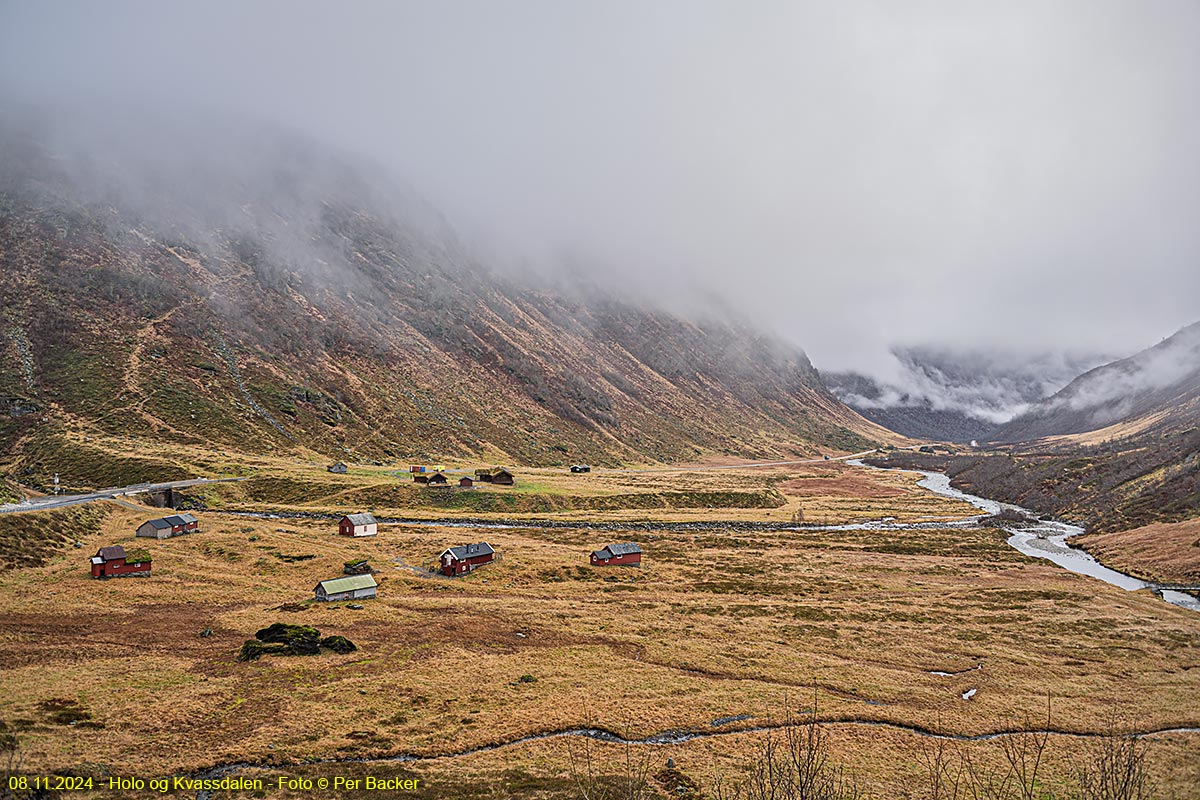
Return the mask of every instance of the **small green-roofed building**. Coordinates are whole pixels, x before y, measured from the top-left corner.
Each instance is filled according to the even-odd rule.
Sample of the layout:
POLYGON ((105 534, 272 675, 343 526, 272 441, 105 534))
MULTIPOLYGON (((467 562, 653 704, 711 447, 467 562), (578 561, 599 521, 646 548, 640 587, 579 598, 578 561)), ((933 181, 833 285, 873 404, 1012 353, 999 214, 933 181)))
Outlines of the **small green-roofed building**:
POLYGON ((315 588, 315 600, 324 602, 347 600, 367 599, 376 597, 377 583, 373 576, 369 574, 364 574, 326 580, 317 584, 315 588))

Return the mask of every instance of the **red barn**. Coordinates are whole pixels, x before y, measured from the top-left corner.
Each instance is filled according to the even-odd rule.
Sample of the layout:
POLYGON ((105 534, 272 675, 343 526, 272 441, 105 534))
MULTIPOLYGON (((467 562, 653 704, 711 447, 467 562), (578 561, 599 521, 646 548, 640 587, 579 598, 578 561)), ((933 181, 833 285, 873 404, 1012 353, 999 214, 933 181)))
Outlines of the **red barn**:
POLYGON ((642 552, 638 544, 631 542, 609 545, 600 550, 595 551, 591 554, 590 561, 593 566, 634 565, 640 567, 642 552))
POLYGON ((339 522, 339 534, 345 536, 362 537, 377 536, 377 520, 369 513, 357 513, 343 516, 339 522))
POLYGON ((465 477, 460 478, 459 483, 459 488, 473 488, 474 483, 471 477, 463 476, 465 477))
POLYGON ((129 576, 149 576, 151 572, 151 557, 148 551, 143 550, 133 551, 127 554, 121 545, 100 548, 95 556, 90 559, 91 567, 91 577, 96 578, 120 577, 129 576))
POLYGON ((472 571, 476 568, 493 561, 495 557, 495 551, 487 542, 479 543, 449 548, 440 555, 441 571, 444 575, 451 576, 461 575, 472 571))

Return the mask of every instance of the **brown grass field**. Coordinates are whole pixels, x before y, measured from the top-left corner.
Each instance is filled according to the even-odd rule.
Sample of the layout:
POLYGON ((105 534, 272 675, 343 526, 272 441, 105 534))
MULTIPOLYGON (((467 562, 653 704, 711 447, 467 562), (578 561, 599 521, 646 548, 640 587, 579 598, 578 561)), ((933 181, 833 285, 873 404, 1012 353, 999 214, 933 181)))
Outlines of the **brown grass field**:
POLYGON ((1200 586, 1200 518, 1176 523, 1158 523, 1127 531, 1093 534, 1077 537, 1076 543, 1111 567, 1153 582, 1200 586))
MULTIPOLYGON (((726 733, 675 745, 642 745, 658 769, 669 757, 701 784, 738 769, 763 734, 737 730, 775 722, 814 699, 829 726, 836 756, 876 798, 919 797, 919 753, 928 741, 902 727, 970 735, 1043 724, 1049 694, 1053 728, 1078 733, 1100 732, 1114 716, 1140 731, 1200 726, 1200 616, 1141 593, 1129 593, 1018 554, 993 528, 886 531, 677 530, 629 532, 522 528, 488 529, 384 525, 375 539, 341 539, 327 520, 250 518, 200 511, 202 533, 164 541, 136 540, 154 553, 153 578, 95 581, 85 563, 100 545, 133 543, 136 524, 162 511, 121 502, 93 505, 102 513, 51 512, 5 516, 2 530, 50 531, 44 552, 26 562, 18 549, 0 577, 0 719, 19 740, 26 770, 148 776, 198 771, 235 761, 268 765, 267 774, 420 776, 420 797, 572 797, 569 749, 582 743, 558 737, 462 756, 454 754, 539 733, 591 725, 640 738, 672 730, 726 733), (238 649, 257 629, 276 621, 307 624, 354 640, 358 653, 236 661, 238 649), (355 611, 343 603, 309 604, 316 581, 340 575, 343 561, 366 556, 379 572, 379 597, 355 611), (504 557, 465 578, 445 579, 408 568, 429 564, 445 546, 488 540, 504 557), (587 553, 606 543, 631 539, 645 550, 644 568, 590 568, 587 553), (305 764, 320 759, 380 758, 400 754, 441 757, 409 763, 305 764), (64 520, 75 520, 78 549, 61 536, 64 520), (64 725, 63 708, 91 715, 64 725), (714 727, 713 720, 743 715, 751 718, 714 727)), ((263 460, 251 481, 210 487, 198 494, 212 506, 341 512, 372 508, 381 515, 539 517, 567 519, 785 521, 801 506, 808 521, 840 522, 889 516, 905 520, 945 519, 972 513, 968 506, 926 494, 909 474, 874 472, 832 463, 753 471, 569 474, 520 470, 516 490, 486 486, 452 509, 382 468, 355 468, 347 477, 263 460), (613 496, 635 508, 588 507, 613 496), (511 501, 475 500, 506 490, 511 501)), ((1166 797, 1200 798, 1200 733, 1169 733, 1152 736, 1149 761, 1166 797)), ((1086 741, 1055 735, 1045 769, 1049 786, 1068 780, 1086 741)), ((964 745, 985 760, 998 757, 994 741, 964 745)), ((624 751, 618 745, 592 744, 608 763, 624 751)))

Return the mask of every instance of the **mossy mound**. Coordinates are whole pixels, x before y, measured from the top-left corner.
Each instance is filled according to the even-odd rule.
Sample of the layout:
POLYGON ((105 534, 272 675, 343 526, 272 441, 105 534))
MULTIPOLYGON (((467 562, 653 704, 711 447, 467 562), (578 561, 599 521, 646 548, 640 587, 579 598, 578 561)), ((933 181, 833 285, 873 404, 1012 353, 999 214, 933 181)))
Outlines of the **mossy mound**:
POLYGON ((276 644, 283 645, 295 655, 314 655, 319 652, 320 642, 320 633, 318 629, 309 626, 275 623, 268 627, 260 630, 254 635, 257 640, 266 644, 276 644))
POLYGON ((357 650, 357 646, 344 636, 335 635, 323 638, 320 642, 320 646, 334 651, 339 654, 346 654, 357 650))
POLYGON ((265 654, 286 655, 318 655, 322 647, 340 654, 345 654, 357 650, 356 645, 344 636, 329 636, 322 639, 319 630, 310 626, 275 623, 256 632, 254 639, 244 642, 237 659, 244 662, 256 660, 265 654))

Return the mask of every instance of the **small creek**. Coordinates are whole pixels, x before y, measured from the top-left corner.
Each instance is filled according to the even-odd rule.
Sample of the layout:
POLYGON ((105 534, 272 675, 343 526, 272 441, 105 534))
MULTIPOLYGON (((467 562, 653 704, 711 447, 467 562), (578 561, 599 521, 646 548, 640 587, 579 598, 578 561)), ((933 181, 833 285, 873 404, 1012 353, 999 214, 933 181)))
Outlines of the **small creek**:
MULTIPOLYGON (((364 764, 383 765, 416 764, 444 759, 459 759, 530 743, 554 739, 580 737, 608 743, 659 746, 677 745, 693 741, 768 732, 803 723, 793 721, 730 729, 689 731, 671 730, 641 738, 628 738, 601 728, 567 728, 539 733, 459 751, 425 755, 407 754, 379 757, 359 757, 347 756, 304 760, 301 765, 312 766, 347 764, 364 764)), ((1060 736, 1079 739, 1095 739, 1105 735, 1050 728, 1015 728, 980 734, 963 734, 941 733, 922 726, 875 719, 819 719, 820 725, 882 728, 911 733, 926 739, 966 742, 984 742, 1028 734, 1060 736)), ((260 762, 239 762, 214 767, 188 776, 203 780, 212 780, 254 769, 276 770, 281 773, 300 764, 260 762)), ((1200 733, 1200 727, 1165 727, 1134 732, 1131 736, 1140 737, 1200 733)), ((197 800, 212 800, 214 792, 200 789, 196 794, 197 800)))

